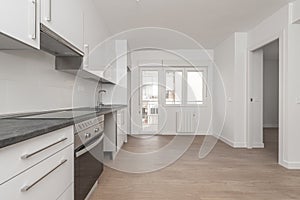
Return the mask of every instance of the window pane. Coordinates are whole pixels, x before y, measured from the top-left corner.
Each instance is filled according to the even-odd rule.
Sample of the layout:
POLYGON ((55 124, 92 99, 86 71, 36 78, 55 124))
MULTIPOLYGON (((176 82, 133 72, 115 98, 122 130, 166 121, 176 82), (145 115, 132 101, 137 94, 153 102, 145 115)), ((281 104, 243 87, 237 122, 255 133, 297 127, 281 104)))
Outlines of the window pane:
POLYGON ((142 74, 142 125, 143 131, 154 131, 158 130, 158 118, 159 120, 158 109, 158 71, 143 71, 142 74))
POLYGON ((143 71, 143 83, 142 98, 143 100, 152 101, 157 101, 158 99, 158 72, 156 71, 143 71))
POLYGON ((170 71, 166 72, 166 104, 170 104, 168 105, 175 104, 181 104, 182 102, 182 72, 178 71, 170 71))
POLYGON ((190 104, 203 104, 204 98, 203 92, 204 85, 203 76, 203 72, 192 71, 188 71, 190 72, 187 72, 187 82, 188 86, 187 93, 187 103, 190 104))

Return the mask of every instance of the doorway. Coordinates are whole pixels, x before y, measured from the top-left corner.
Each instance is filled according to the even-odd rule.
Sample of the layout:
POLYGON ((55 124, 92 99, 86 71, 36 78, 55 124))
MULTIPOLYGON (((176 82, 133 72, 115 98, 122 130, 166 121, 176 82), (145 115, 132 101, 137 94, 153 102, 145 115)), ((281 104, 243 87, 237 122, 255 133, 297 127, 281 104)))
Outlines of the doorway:
POLYGON ((148 69, 143 68, 143 70, 141 70, 141 94, 140 98, 141 104, 141 113, 142 113, 141 117, 142 131, 144 133, 148 133, 150 134, 155 133, 158 131, 159 123, 159 108, 158 110, 159 104, 159 74, 158 70, 148 69))
POLYGON ((280 164, 281 163, 282 153, 282 131, 281 127, 282 105, 282 68, 283 66, 281 62, 282 60, 281 48, 282 48, 280 37, 272 41, 264 44, 257 48, 249 52, 248 83, 248 148, 265 148, 277 158, 280 164))
POLYGON ((278 137, 279 133, 278 129, 279 125, 279 40, 275 40, 275 41, 263 47, 263 142, 266 149, 271 156, 277 157, 278 153, 278 137))

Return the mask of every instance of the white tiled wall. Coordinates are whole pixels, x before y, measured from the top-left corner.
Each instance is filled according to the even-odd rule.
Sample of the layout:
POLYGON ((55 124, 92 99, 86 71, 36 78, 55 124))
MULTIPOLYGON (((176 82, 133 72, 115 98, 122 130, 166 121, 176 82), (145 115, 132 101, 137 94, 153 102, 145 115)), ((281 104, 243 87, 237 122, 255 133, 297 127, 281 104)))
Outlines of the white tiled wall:
POLYGON ((84 106, 93 106, 94 102, 94 93, 97 83, 87 80, 77 78, 73 75, 55 70, 54 64, 55 60, 54 56, 48 54, 41 51, 33 50, 21 50, 17 51, 0 51, 0 92, 1 96, 0 101, 0 115, 5 114, 23 112, 27 112, 65 108, 84 106), (77 91, 74 94, 73 91, 77 91))

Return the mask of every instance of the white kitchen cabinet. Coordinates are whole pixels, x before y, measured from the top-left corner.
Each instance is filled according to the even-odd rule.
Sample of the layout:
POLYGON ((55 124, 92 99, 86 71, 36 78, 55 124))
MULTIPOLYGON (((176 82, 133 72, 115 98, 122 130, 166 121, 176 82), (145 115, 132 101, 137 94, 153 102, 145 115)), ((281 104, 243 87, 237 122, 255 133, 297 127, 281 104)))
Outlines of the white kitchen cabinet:
POLYGON ((10 146, 0 149, 0 162, 7 164, 0 166, 0 193, 1 199, 27 200, 38 199, 51 200, 61 198, 64 196, 69 200, 73 200, 74 187, 72 186, 74 182, 74 126, 70 126, 65 128, 10 146))
POLYGON ((117 146, 118 150, 121 149, 124 143, 127 142, 127 109, 122 109, 117 112, 117 146))
POLYGON ((122 147, 125 141, 126 143, 127 141, 127 110, 128 109, 124 108, 115 112, 105 115, 105 127, 104 132, 105 136, 104 143, 104 151, 106 154, 109 153, 111 158, 115 160, 116 156, 122 147))
POLYGON ((84 42, 84 33, 83 14, 79 0, 41 0, 41 23, 54 32, 63 38, 74 46, 82 52, 83 52, 84 42))
POLYGON ((67 190, 57 199, 59 200, 73 200, 74 198, 74 184, 71 184, 67 190))
POLYGON ((6 1, 2 0, 0 2, 1 6, 0 7, 0 25, 1 29, 0 32, 3 34, 0 34, 0 49, 20 49, 18 48, 24 49, 28 48, 27 45, 38 49, 40 48, 39 21, 40 23, 39 14, 40 16, 39 7, 39 0, 10 0, 6 1), (20 44, 12 40, 15 39, 21 42, 20 44))
POLYGON ((24 171, 28 169, 47 158, 69 145, 73 144, 74 139, 73 126, 70 126, 38 137, 13 145, 0 149, 0 163, 9 163, 9 166, 5 165, 1 166, 0 179, 0 184, 1 184, 16 176, 24 171))
POLYGON ((126 87, 127 83, 127 79, 124 78, 127 76, 128 56, 128 52, 127 40, 115 40, 117 41, 113 41, 113 45, 108 45, 113 47, 106 50, 111 53, 109 53, 109 57, 110 59, 105 63, 110 64, 104 72, 104 77, 109 80, 121 86, 126 87))
POLYGON ((42 162, 38 164, 21 174, 0 186, 1 199, 28 200, 38 199, 49 200, 54 200, 59 198, 65 191, 74 181, 74 172, 73 165, 74 167, 73 153, 74 151, 73 146, 70 146, 59 152, 42 162))

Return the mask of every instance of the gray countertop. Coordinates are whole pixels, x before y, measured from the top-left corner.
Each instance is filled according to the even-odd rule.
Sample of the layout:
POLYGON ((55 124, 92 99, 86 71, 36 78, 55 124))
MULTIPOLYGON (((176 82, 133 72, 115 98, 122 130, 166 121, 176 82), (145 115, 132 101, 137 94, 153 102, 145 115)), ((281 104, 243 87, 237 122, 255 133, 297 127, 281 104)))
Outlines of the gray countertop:
MULTIPOLYGON (((96 111, 91 114, 75 117, 77 118, 63 119, 29 119, 31 118, 25 119, 19 118, 18 116, 14 116, 14 118, 8 118, 0 119, 0 148, 6 147, 32 138, 46 134, 50 132, 70 126, 75 124, 95 117, 96 116, 103 115, 114 112, 123 108, 127 107, 123 105, 114 105, 112 106, 106 107, 98 111, 96 111)), ((48 113, 46 112, 42 112, 38 114, 48 113)), ((83 107, 79 109, 84 109, 83 107)), ((89 108, 84 108, 87 109, 89 108)))

